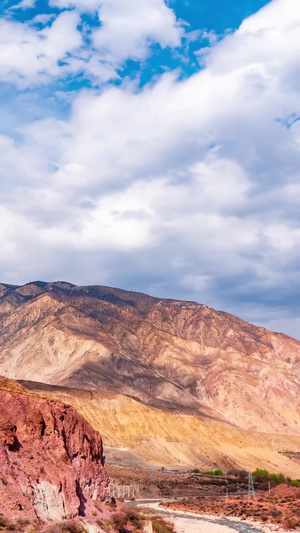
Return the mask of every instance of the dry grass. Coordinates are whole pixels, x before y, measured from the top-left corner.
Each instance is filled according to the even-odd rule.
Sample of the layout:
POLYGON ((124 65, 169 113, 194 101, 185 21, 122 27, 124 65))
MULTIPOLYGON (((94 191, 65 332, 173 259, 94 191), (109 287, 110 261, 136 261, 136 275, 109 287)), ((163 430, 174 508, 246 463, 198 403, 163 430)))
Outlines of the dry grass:
POLYGON ((24 387, 15 381, 7 378, 1 377, 0 378, 0 390, 7 392, 21 394, 19 395, 35 397, 39 398, 48 399, 45 395, 35 392, 29 390, 24 387))
POLYGON ((66 522, 58 523, 45 530, 44 529, 44 533, 86 533, 86 529, 80 524, 74 521, 68 521, 66 522))

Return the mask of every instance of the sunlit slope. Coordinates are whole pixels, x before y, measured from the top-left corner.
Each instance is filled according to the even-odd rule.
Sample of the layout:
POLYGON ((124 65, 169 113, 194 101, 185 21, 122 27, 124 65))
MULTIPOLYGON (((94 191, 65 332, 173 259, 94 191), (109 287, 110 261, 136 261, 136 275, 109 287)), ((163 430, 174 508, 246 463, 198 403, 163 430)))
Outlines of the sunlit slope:
POLYGON ((275 435, 243 431, 223 423, 186 414, 182 412, 169 412, 148 406, 125 396, 103 392, 91 392, 46 386, 26 382, 25 385, 36 392, 40 392, 55 399, 71 404, 97 429, 101 431, 105 447, 128 448, 140 458, 141 463, 151 463, 167 466, 197 466, 204 469, 215 467, 229 468, 236 467, 250 469, 261 467, 277 472, 282 472, 293 477, 300 477, 300 464, 278 452, 283 451, 300 451, 300 437, 275 435))
POLYGON ((88 390, 106 390, 141 399, 148 404, 163 408, 187 409, 190 413, 226 421, 243 429, 292 435, 300 433, 300 341, 253 326, 233 316, 196 303, 161 299, 108 287, 80 287, 64 282, 51 283, 35 282, 21 287, 0 284, 0 374, 14 379, 24 379, 88 390))

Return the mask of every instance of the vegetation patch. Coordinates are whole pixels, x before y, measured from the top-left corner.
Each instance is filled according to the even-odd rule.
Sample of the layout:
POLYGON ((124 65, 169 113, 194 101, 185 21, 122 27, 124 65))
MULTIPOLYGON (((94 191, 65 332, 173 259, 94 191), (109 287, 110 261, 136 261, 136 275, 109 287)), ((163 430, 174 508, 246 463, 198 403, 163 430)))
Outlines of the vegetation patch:
POLYGON ((269 472, 265 469, 261 469, 257 468, 253 473, 253 482, 266 480, 268 481, 272 481, 275 485, 285 483, 288 481, 284 475, 282 473, 278 474, 271 473, 269 472))
POLYGON ((216 469, 218 470, 204 472, 204 475, 211 475, 218 476, 222 476, 224 475, 222 470, 216 469))

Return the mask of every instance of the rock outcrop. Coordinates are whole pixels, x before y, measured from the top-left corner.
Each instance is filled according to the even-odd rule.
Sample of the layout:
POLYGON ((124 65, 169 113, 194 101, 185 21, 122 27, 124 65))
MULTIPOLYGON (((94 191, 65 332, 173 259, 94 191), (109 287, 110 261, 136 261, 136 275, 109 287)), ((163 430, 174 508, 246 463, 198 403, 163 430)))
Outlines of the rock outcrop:
POLYGON ((10 380, 0 378, 0 509, 11 518, 25 517, 29 519, 60 520, 91 516, 96 504, 104 498, 107 492, 108 477, 104 468, 102 441, 99 433, 92 428, 73 408, 63 404, 29 392, 23 387, 10 380))

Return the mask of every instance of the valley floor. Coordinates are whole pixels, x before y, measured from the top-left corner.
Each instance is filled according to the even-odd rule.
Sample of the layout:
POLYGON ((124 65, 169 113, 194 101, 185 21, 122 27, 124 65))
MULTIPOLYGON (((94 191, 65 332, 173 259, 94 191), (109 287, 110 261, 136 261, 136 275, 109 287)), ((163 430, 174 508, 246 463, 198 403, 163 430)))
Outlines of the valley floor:
POLYGON ((254 524, 247 522, 241 522, 234 520, 230 521, 221 519, 219 520, 215 518, 210 521, 203 519, 200 514, 199 517, 194 518, 175 517, 177 518, 172 519, 177 533, 233 533, 237 531, 241 533, 274 533, 275 530, 278 533, 287 533, 291 530, 273 529, 269 529, 271 527, 254 524))
POLYGON ((278 533, 288 533, 292 530, 280 528, 278 525, 267 525, 252 521, 251 519, 245 521, 238 518, 227 518, 223 516, 217 516, 192 513, 177 510, 175 511, 162 510, 159 503, 145 504, 142 506, 155 511, 155 513, 163 515, 165 519, 168 515, 175 527, 176 533, 234 533, 234 531, 241 533, 274 533, 275 531, 278 533))
POLYGON ((168 509, 171 514, 182 516, 182 512, 191 516, 205 517, 211 514, 208 518, 223 525, 227 525, 238 531, 243 532, 253 531, 245 526, 248 522, 256 524, 254 531, 278 531, 282 528, 286 531, 300 530, 300 488, 289 486, 285 484, 280 484, 270 490, 265 492, 257 493, 255 499, 249 499, 247 495, 231 495, 226 498, 187 498, 180 500, 173 500, 173 502, 163 502, 163 507, 168 509))

